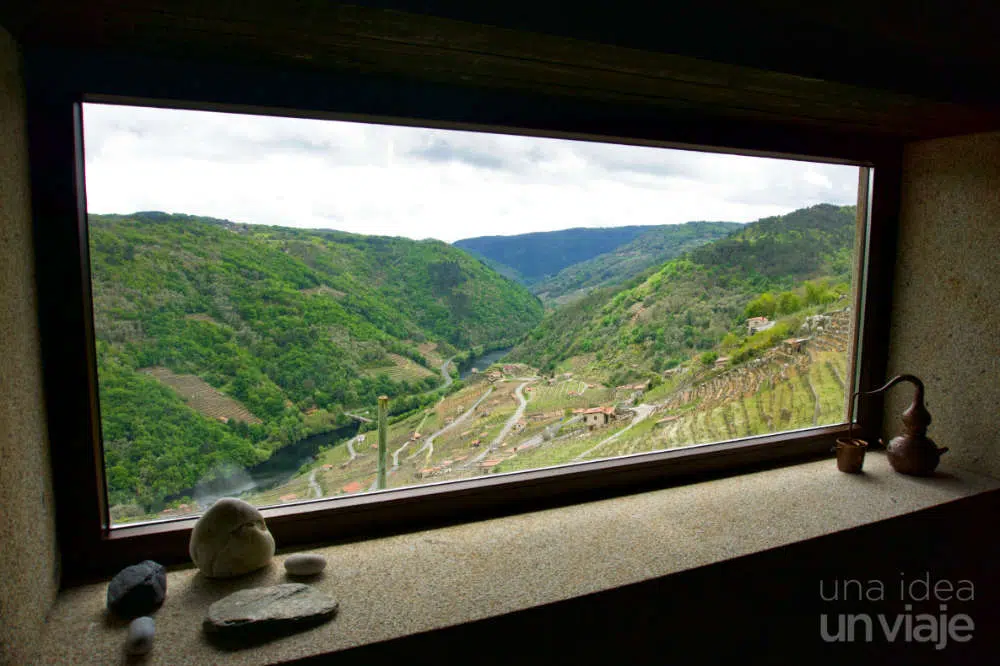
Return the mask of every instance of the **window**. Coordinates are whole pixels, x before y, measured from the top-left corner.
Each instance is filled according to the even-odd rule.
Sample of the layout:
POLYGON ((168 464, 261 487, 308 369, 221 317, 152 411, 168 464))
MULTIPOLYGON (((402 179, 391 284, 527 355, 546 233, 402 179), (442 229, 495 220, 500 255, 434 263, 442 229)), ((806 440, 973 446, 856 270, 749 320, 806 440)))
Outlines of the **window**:
MULTIPOLYGON (((623 284, 608 282, 609 299, 563 349, 550 343, 568 328, 550 316, 550 329, 525 337, 524 312, 541 312, 528 287, 534 286, 550 304, 572 300, 572 291, 594 286, 585 275, 546 276, 545 293, 539 287, 497 277, 503 268, 481 245, 472 266, 495 302, 515 303, 511 310, 483 314, 495 332, 498 322, 508 337, 478 336, 472 328, 435 329, 415 312, 395 331, 354 322, 347 332, 322 319, 329 340, 350 335, 351 366, 329 371, 329 377, 286 374, 292 366, 313 370, 314 358, 284 356, 320 325, 298 326, 287 300, 314 303, 341 318, 363 310, 370 325, 380 311, 390 325, 406 303, 372 304, 370 283, 355 290, 320 270, 336 237, 305 229, 270 229, 248 223, 277 221, 157 202, 103 208, 98 141, 89 135, 98 105, 150 106, 157 88, 133 72, 78 73, 69 84, 50 73, 28 92, 47 398, 59 491, 59 527, 70 578, 109 571, 139 555, 183 561, 199 481, 208 497, 240 476, 230 464, 246 468, 275 458, 324 428, 338 430, 288 476, 256 491, 279 544, 349 538, 603 495, 662 481, 828 451, 832 439, 846 432, 848 387, 869 388, 881 379, 889 268, 875 259, 888 252, 897 173, 897 147, 873 140, 854 140, 789 126, 778 132, 721 123, 712 130, 632 122, 628 113, 603 119, 581 103, 577 114, 552 117, 545 101, 516 95, 502 95, 502 105, 478 104, 482 92, 455 88, 442 96, 469 103, 437 106, 423 97, 392 99, 365 78, 352 96, 332 103, 320 90, 251 74, 215 78, 212 94, 183 75, 171 79, 170 97, 198 101, 180 104, 159 100, 157 112, 178 117, 197 105, 210 111, 317 118, 308 122, 365 121, 372 132, 423 131, 427 159, 433 160, 437 129, 521 142, 526 146, 571 139, 584 148, 665 153, 670 148, 718 150, 708 138, 726 144, 725 160, 798 158, 788 167, 827 180, 835 170, 851 171, 859 184, 854 212, 844 197, 819 210, 854 240, 822 249, 822 270, 784 273, 740 284, 739 297, 725 303, 698 292, 690 295, 705 307, 668 312, 659 298, 713 256, 732 256, 724 236, 642 269, 623 284), (181 414, 218 444, 210 465, 181 446, 166 466, 128 465, 129 448, 151 441, 130 429, 164 421, 149 420, 153 412, 181 414), (353 478, 352 459, 374 460, 371 397, 389 393, 392 414, 388 455, 404 459, 412 483, 371 493, 371 468, 353 478), (255 241, 253 254, 234 253, 227 265, 242 281, 213 272, 218 262, 199 263, 198 252, 220 252, 216 240, 255 241), (705 394, 758 395, 765 382, 788 414, 752 398, 699 410, 705 394), (460 377, 476 357, 514 345, 517 355, 460 377), (465 418, 505 391, 486 427, 464 428, 465 418), (185 214, 242 217, 228 222, 148 214, 132 215, 137 209, 171 208, 185 214), (238 282, 270 304, 267 313, 224 292, 238 282), (757 392, 729 385, 756 372, 757 392), (657 330, 668 314, 684 320, 670 331, 657 330), (623 349, 651 350, 626 362, 623 349), (616 372, 589 376, 602 363, 616 372), (629 336, 597 335, 623 327, 629 336), (190 295, 172 304, 168 293, 190 295), (573 439, 571 456, 560 445, 573 439)), ((426 261, 430 295, 472 311, 479 303, 465 300, 448 262, 426 261)), ((864 431, 878 427, 877 405, 861 400, 853 414, 864 431)), ((495 235, 496 228, 468 229, 445 240, 495 235)), ((712 274, 710 284, 721 289, 733 286, 734 274, 712 274)), ((418 246, 469 257, 468 252, 434 242, 418 246)), ((141 196, 154 191, 155 177, 127 190, 141 196)), ((743 224, 770 212, 729 219, 743 224)))
POLYGON ((616 144, 378 124, 85 103, 83 111, 90 261, 105 477, 111 525, 199 514, 220 496, 239 496, 262 507, 545 468, 846 423, 853 355, 858 167, 616 144), (388 396, 384 458, 376 425, 379 395, 388 396))

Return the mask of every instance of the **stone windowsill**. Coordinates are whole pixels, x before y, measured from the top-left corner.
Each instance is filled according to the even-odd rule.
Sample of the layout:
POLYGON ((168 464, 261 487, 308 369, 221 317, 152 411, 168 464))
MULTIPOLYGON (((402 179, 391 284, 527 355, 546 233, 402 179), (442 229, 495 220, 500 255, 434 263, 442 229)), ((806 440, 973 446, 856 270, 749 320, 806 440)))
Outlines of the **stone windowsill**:
MULTIPOLYGON (((1000 481, 944 465, 938 478, 918 479, 894 474, 882 453, 868 454, 865 475, 839 474, 830 459, 588 503, 349 544, 312 549, 328 558, 328 569, 313 585, 340 600, 340 613, 331 623, 254 648, 223 653, 204 639, 200 625, 210 603, 238 589, 287 582, 279 555, 269 568, 234 581, 211 581, 186 568, 169 572, 167 601, 155 616, 157 628, 155 649, 143 663, 171 665, 204 663, 267 664, 336 651, 472 621, 630 584, 886 519, 1000 487, 1000 481)), ((60 594, 46 626, 40 662, 46 663, 112 663, 121 661, 126 626, 105 622, 105 584, 68 589, 60 594)))

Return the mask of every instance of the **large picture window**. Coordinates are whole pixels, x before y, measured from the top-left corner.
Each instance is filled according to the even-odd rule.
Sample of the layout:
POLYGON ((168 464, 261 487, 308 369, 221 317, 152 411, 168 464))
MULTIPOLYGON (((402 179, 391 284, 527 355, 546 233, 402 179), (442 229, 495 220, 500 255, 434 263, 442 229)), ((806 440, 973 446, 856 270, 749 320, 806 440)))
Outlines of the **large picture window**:
POLYGON ((525 472, 699 448, 722 442, 758 444, 779 433, 808 433, 846 424, 857 375, 859 304, 867 222, 867 168, 856 165, 424 127, 89 103, 82 110, 89 273, 107 514, 115 526, 196 515, 220 496, 238 496, 264 507, 505 475, 514 482, 525 472), (384 454, 379 449, 378 398, 388 396, 384 454))
POLYGON ((346 71, 281 70, 232 64, 209 67, 171 60, 35 53, 26 62, 32 202, 45 391, 64 579, 71 585, 152 556, 165 564, 186 562, 194 518, 217 496, 236 495, 258 504, 280 546, 363 538, 581 501, 825 455, 849 427, 867 439, 879 433, 882 411, 875 397, 846 398, 884 383, 899 184, 900 143, 859 129, 693 111, 682 113, 616 99, 594 101, 533 88, 511 89, 346 71), (387 397, 383 483, 377 422, 379 397, 387 397))

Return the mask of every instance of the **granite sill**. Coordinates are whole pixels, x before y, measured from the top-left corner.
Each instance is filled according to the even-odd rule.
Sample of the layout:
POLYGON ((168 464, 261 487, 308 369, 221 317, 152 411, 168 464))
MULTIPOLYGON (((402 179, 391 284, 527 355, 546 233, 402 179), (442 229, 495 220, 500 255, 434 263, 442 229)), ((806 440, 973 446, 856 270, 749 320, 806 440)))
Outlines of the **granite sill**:
MULTIPOLYGON (((280 553, 269 568, 239 579, 224 582, 205 579, 189 566, 169 571, 167 603, 156 614, 156 644, 144 664, 196 664, 220 661, 235 664, 271 664, 333 652, 487 618, 647 580, 902 515, 1000 487, 1000 481, 944 464, 936 478, 918 479, 893 473, 882 453, 868 454, 863 475, 840 474, 831 458, 610 499, 365 541, 310 549, 328 558, 327 571, 312 584, 340 600, 340 614, 330 623, 250 649, 222 653, 202 636, 201 622, 210 603, 238 589, 287 582, 281 562, 289 553, 280 553)), ((38 661, 45 663, 121 663, 127 625, 107 621, 104 611, 106 584, 94 584, 61 591, 46 623, 38 661)))

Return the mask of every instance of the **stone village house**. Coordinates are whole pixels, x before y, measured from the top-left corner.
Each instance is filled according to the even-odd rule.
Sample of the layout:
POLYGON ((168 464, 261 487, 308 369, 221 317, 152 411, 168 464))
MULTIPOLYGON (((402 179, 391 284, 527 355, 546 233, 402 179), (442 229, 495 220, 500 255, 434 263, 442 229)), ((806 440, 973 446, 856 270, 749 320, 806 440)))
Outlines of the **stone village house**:
POLYGON ((616 418, 615 407, 595 407, 587 409, 574 410, 574 413, 582 415, 584 422, 590 430, 606 426, 616 418))

